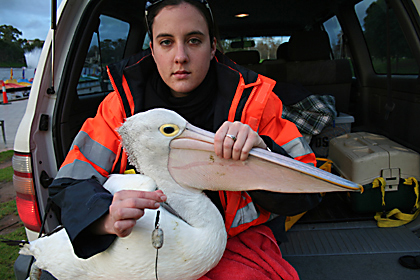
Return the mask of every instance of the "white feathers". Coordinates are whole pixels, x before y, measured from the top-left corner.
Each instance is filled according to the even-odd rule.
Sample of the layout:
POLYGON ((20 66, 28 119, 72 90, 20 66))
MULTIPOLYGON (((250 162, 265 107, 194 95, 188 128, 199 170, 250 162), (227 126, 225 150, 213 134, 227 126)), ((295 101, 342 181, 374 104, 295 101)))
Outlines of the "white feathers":
MULTIPOLYGON (((148 112, 138 114, 128 119, 119 130, 123 140, 123 144, 129 155, 130 162, 146 175, 112 175, 103 186, 112 193, 124 189, 152 191, 157 187, 163 190, 168 198, 168 202, 188 223, 174 216, 161 207, 160 227, 164 233, 164 245, 159 251, 157 270, 159 280, 172 279, 196 279, 200 277, 216 265, 222 256, 226 245, 227 238, 222 217, 212 202, 200 191, 180 187, 172 178, 167 168, 170 141, 184 130, 187 122, 174 112, 161 109, 156 109, 148 112)), ((20 254, 33 255, 36 259, 36 266, 48 271, 58 279, 156 279, 155 270, 156 249, 152 247, 151 236, 154 227, 156 210, 146 210, 144 216, 139 219, 131 234, 125 238, 117 238, 111 246, 105 251, 85 260, 77 258, 73 252, 72 247, 65 230, 32 242, 21 250, 20 254)))

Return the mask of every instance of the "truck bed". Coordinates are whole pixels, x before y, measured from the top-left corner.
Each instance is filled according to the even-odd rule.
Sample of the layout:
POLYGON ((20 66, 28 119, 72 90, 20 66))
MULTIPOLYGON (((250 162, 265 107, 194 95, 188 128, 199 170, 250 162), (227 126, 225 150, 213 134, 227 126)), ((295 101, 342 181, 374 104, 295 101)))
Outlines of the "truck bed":
POLYGON ((398 279, 420 279, 420 269, 411 269, 403 267, 398 261, 399 257, 406 255, 420 255, 419 222, 415 221, 404 226, 393 228, 378 228, 372 214, 358 214, 351 211, 345 199, 344 194, 330 194, 318 207, 309 212, 295 225, 287 232, 288 242, 283 242, 280 246, 283 255, 298 272, 302 280, 333 279, 351 280, 362 279, 377 280, 398 279))

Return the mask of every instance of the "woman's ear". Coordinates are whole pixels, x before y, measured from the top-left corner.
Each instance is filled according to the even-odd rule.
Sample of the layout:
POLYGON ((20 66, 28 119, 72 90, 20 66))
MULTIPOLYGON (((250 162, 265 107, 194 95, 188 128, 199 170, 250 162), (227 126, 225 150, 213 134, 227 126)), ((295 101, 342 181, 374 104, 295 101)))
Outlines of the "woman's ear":
POLYGON ((211 58, 212 60, 215 56, 217 45, 217 41, 215 37, 214 36, 213 42, 211 46, 211 58))
POLYGON ((151 48, 152 56, 153 54, 153 45, 151 41, 149 43, 150 50, 151 48))
POLYGON ((154 58, 154 54, 152 40, 151 42, 150 40, 149 45, 151 52, 152 57, 154 58))

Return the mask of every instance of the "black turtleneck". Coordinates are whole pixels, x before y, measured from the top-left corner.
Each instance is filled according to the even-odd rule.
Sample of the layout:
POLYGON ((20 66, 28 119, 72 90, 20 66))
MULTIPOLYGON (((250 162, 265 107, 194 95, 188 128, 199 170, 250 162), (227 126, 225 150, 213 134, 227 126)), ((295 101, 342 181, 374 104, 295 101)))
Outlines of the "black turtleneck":
POLYGON ((170 89, 164 82, 160 76, 156 68, 154 70, 151 74, 146 86, 144 101, 144 109, 147 110, 155 108, 165 108, 176 112, 186 119, 190 123, 196 126, 209 131, 215 132, 215 128, 213 126, 215 99, 217 92, 217 79, 215 63, 216 62, 212 61, 208 72, 202 83, 194 90, 184 97, 174 97, 171 93, 170 89))

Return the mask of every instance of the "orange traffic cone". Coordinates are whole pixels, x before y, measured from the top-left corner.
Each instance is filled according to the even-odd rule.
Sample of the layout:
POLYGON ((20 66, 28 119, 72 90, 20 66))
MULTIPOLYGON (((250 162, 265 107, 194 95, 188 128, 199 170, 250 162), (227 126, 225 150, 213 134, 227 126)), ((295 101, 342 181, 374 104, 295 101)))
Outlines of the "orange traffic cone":
POLYGON ((2 83, 2 87, 3 101, 3 105, 10 104, 9 102, 8 104, 7 92, 6 94, 6 89, 4 81, 2 83))

